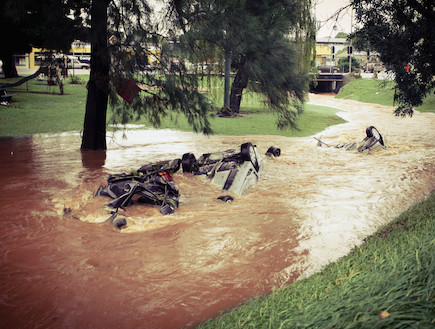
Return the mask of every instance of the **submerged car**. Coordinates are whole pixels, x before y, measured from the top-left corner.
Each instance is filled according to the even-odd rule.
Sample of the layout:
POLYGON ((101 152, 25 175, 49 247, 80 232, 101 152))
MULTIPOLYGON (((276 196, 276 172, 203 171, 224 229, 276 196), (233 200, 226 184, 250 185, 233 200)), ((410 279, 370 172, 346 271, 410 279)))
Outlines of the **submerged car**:
MULTIPOLYGON (((130 204, 134 196, 138 197, 137 202, 160 206, 160 212, 164 215, 172 214, 179 207, 179 191, 171 175, 178 171, 182 165, 183 172, 198 175, 204 175, 224 190, 240 195, 248 188, 258 181, 262 160, 258 153, 257 148, 252 143, 248 142, 241 145, 240 149, 233 149, 222 152, 204 154, 197 159, 192 153, 186 153, 179 159, 163 161, 147 164, 138 169, 136 173, 128 174, 119 174, 107 176, 107 186, 100 186, 95 195, 105 196, 114 199, 106 205, 115 209, 109 219, 117 226, 125 224, 125 220, 114 222, 119 208, 125 208, 130 204)), ((272 146, 268 149, 267 156, 280 156, 280 149, 272 146)), ((230 195, 217 198, 224 201, 233 200, 230 195)))
POLYGON ((138 202, 153 205, 160 205, 160 212, 164 215, 173 213, 179 205, 179 191, 171 175, 180 168, 180 159, 169 161, 162 161, 143 166, 137 170, 137 173, 131 174, 123 174, 109 175, 107 179, 108 185, 104 186, 100 186, 95 195, 107 196, 114 200, 107 204, 110 207, 116 209, 111 219, 115 218, 119 208, 125 208, 131 203, 133 196, 138 195, 138 202))
POLYGON ((316 138, 318 141, 318 146, 325 146, 329 147, 342 148, 348 151, 356 150, 362 154, 371 153, 382 149, 386 150, 388 148, 387 141, 386 137, 379 132, 374 126, 369 126, 366 130, 366 137, 360 142, 353 142, 342 144, 333 145, 329 145, 316 138))
POLYGON ((253 185, 258 181, 259 173, 261 166, 262 160, 258 153, 256 146, 249 142, 241 145, 240 150, 232 149, 216 153, 208 153, 204 154, 197 159, 192 153, 183 154, 182 161, 183 172, 189 172, 195 175, 205 175, 212 180, 213 183, 221 187, 223 190, 232 192, 240 195, 248 188, 253 185))

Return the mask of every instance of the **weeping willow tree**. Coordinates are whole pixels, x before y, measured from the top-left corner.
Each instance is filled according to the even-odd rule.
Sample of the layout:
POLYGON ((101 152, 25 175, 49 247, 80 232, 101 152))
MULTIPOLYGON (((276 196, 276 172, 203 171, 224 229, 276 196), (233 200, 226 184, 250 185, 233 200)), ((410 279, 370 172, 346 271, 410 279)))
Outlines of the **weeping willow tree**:
POLYGON ((186 66, 175 46, 174 37, 169 33, 164 36, 158 34, 156 28, 151 23, 152 9, 145 0, 91 0, 89 8, 85 8, 91 25, 91 67, 82 140, 81 149, 107 149, 106 138, 107 107, 112 108, 112 122, 123 124, 140 117, 146 117, 154 126, 158 126, 165 116, 181 114, 185 115, 195 131, 206 133, 211 132, 208 116, 209 104, 205 97, 198 91, 198 80, 195 75, 187 74, 186 66))
POLYGON ((201 0, 179 0, 175 2, 180 24, 184 32, 183 39, 195 52, 201 51, 200 43, 205 43, 213 46, 220 50, 220 61, 229 62, 234 76, 229 97, 229 105, 232 112, 239 112, 242 99, 247 90, 262 93, 266 98, 269 108, 277 114, 277 124, 279 128, 296 127, 295 121, 298 114, 302 112, 302 106, 308 87, 308 74, 311 64, 311 58, 315 44, 315 25, 311 13, 311 0, 287 0, 215 0, 211 1, 201 0))

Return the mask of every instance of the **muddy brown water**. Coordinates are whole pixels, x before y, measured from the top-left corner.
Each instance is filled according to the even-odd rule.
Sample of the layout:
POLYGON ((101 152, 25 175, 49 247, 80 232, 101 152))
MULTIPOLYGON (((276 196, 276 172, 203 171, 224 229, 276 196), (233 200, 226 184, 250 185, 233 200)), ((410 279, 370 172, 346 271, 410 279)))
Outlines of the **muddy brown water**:
POLYGON ((331 148, 317 148, 315 138, 289 138, 274 136, 206 136, 165 130, 136 130, 127 132, 126 140, 119 133, 108 139, 108 152, 79 152, 80 135, 72 133, 0 140, 0 204, 2 229, 0 233, 0 328, 179 328, 192 327, 222 311, 314 272, 345 254, 367 236, 415 203, 427 197, 435 187, 435 114, 416 113, 413 118, 397 118, 392 115, 392 108, 332 98, 324 95, 311 95, 311 102, 342 109, 341 115, 349 122, 329 128, 315 136, 330 144, 363 140, 366 126, 374 125, 387 137, 390 149, 367 155, 331 148), (104 222, 108 215, 104 197, 93 198, 93 194, 108 174, 126 172, 153 161, 177 158, 187 152, 199 154, 238 147, 244 141, 252 141, 263 155, 270 145, 281 147, 282 155, 277 159, 264 158, 259 183, 229 204, 215 199, 223 192, 201 177, 178 173, 173 176, 181 192, 180 206, 174 215, 162 217, 154 206, 134 205, 127 209, 128 227, 120 232, 104 222), (64 214, 64 208, 72 209, 70 214, 64 214))

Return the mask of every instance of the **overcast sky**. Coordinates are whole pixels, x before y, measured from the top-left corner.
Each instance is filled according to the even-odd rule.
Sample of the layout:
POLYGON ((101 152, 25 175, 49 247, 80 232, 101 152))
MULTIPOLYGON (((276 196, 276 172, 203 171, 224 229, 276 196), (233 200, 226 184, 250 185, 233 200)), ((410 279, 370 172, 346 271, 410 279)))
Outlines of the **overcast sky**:
MULTIPOLYGON (((317 21, 320 21, 320 29, 317 36, 320 37, 334 37, 340 32, 351 33, 351 12, 350 8, 344 11, 339 15, 339 18, 336 22, 335 17, 329 21, 326 20, 329 18, 341 8, 345 7, 349 4, 349 0, 314 0, 318 2, 317 3, 315 9, 315 13, 317 21), (335 25, 336 29, 333 29, 335 25)), ((355 29, 353 27, 352 31, 355 29)))
MULTIPOLYGON (((313 0, 315 7, 315 12, 316 18, 320 23, 320 29, 317 36, 320 37, 334 37, 340 32, 351 33, 351 11, 349 8, 341 13, 338 20, 335 20, 335 17, 327 22, 327 20, 336 13, 339 9, 349 5, 350 0, 313 0), (336 27, 334 30, 334 26, 336 27)), ((165 0, 149 0, 149 2, 157 11, 162 9, 165 0)))

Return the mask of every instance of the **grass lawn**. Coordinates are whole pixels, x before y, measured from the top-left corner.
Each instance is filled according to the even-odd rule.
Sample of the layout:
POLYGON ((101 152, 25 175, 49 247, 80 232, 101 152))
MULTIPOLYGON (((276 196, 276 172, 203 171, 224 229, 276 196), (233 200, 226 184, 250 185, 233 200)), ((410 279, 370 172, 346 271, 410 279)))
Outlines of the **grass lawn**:
POLYGON ((314 328, 318 329, 343 328, 435 328, 435 241, 434 237, 435 225, 435 191, 427 200, 414 206, 389 224, 367 239, 365 243, 337 261, 329 265, 319 273, 275 291, 269 295, 250 300, 246 304, 200 326, 200 328, 256 328, 314 328))
MULTIPOLYGON (((394 98, 394 87, 395 83, 391 80, 386 82, 382 80, 364 79, 355 79, 350 82, 341 88, 336 98, 347 98, 363 102, 380 104, 381 105, 394 106, 393 102, 394 98)), ((431 112, 435 113, 435 96, 433 92, 425 98, 423 104, 415 109, 421 112, 431 112)))
MULTIPOLYGON (((213 130, 215 134, 228 135, 249 135, 253 134, 272 135, 276 135, 292 137, 300 137, 309 136, 323 130, 328 126, 346 122, 335 114, 338 110, 326 107, 311 105, 305 105, 305 111, 298 119, 297 123, 299 130, 279 130, 276 126, 276 117, 266 109, 242 107, 241 112, 241 116, 236 118, 222 118, 216 116, 210 119, 213 130)), ((180 115, 175 122, 168 119, 164 119, 160 128, 167 128, 185 131, 192 131, 192 130, 184 116, 180 115)), ((140 120, 136 123, 148 125, 150 127, 147 121, 140 120)))
MULTIPOLYGON (((18 136, 39 133, 54 133, 70 131, 80 131, 83 127, 83 121, 85 113, 86 93, 86 84, 73 84, 67 83, 64 88, 65 94, 60 96, 58 87, 47 87, 46 83, 31 80, 22 85, 11 89, 7 93, 14 94, 13 101, 9 106, 0 106, 0 136, 18 136)), ((322 130, 331 125, 346 122, 335 114, 338 110, 326 107, 305 104, 305 111, 298 119, 298 126, 300 130, 277 130, 276 125, 276 118, 265 106, 260 96, 255 94, 247 94, 242 101, 241 117, 235 118, 221 118, 213 115, 210 120, 214 134, 242 135, 253 134, 262 134, 298 137, 303 136, 309 136, 322 130)), ((175 120, 164 119, 161 128, 170 128, 185 131, 193 131, 183 115, 175 116, 175 120)), ((220 106, 222 102, 222 96, 223 84, 214 82, 213 86, 208 86, 208 96, 213 103, 220 106)), ((149 123, 144 119, 130 123, 140 124, 150 127, 149 123)), ((15 81, 2 79, 0 84, 15 81)), ((109 109, 108 114, 108 123, 112 115, 109 109)), ((89 76, 81 76, 84 81, 89 76)))
POLYGON ((48 133, 72 131, 77 131, 82 130, 85 111, 86 94, 85 93, 86 89, 85 84, 79 85, 73 85, 67 84, 65 87, 65 95, 60 95, 58 86, 52 86, 48 87, 46 83, 39 82, 32 80, 27 83, 9 90, 8 94, 16 94, 12 99, 12 103, 8 106, 0 106, 0 136, 16 136, 40 133, 48 133))

